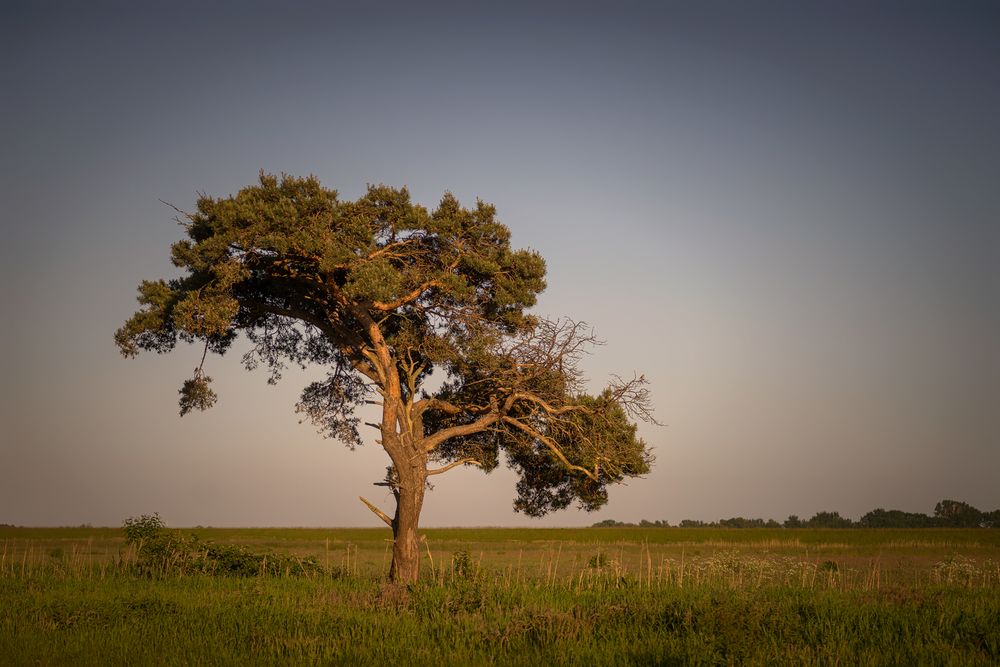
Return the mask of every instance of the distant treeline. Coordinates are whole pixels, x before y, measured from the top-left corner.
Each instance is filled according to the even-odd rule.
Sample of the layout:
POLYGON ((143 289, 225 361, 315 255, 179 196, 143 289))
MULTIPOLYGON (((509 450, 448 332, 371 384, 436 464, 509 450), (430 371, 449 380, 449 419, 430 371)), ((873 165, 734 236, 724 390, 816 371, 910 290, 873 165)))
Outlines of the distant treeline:
MULTIPOLYGON (((943 500, 936 504, 933 515, 878 508, 867 513, 857 522, 845 517, 840 516, 838 512, 822 511, 807 520, 800 519, 797 515, 790 515, 783 523, 770 519, 736 517, 710 522, 687 519, 681 521, 678 527, 774 528, 939 528, 943 527, 958 528, 1000 528, 1000 509, 987 512, 982 511, 962 501, 943 500)), ((594 524, 593 527, 671 527, 666 520, 649 521, 644 519, 637 524, 608 519, 594 524)))

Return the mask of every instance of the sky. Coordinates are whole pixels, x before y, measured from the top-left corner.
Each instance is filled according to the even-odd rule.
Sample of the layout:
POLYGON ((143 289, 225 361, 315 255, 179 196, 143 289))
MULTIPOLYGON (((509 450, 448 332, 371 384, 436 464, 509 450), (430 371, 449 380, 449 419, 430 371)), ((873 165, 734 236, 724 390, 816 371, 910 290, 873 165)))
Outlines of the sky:
POLYGON ((660 423, 639 428, 657 458, 650 475, 611 489, 611 503, 595 514, 570 509, 535 520, 513 512, 514 478, 504 467, 488 475, 462 468, 436 478, 421 515, 423 526, 579 526, 610 518, 626 521, 808 516, 826 509, 856 519, 876 507, 930 513, 938 500, 953 497, 985 510, 1000 508, 1000 7, 994 2, 708 2, 649 3, 124 3, 4 2, 0 8, 0 182, 3 260, 0 264, 0 523, 27 525, 119 525, 125 517, 156 511, 173 526, 378 526, 358 495, 390 508, 390 494, 376 486, 388 458, 372 441, 354 452, 318 434, 293 411, 299 392, 322 368, 288 373, 276 388, 241 367, 238 352, 206 361, 221 400, 208 412, 178 417, 177 390, 198 363, 201 351, 181 345, 170 355, 122 359, 111 335, 134 310, 138 281, 178 275, 168 260, 169 245, 183 234, 165 201, 190 211, 199 192, 222 198, 254 182, 259 171, 315 176, 351 200, 376 183, 408 187, 415 201, 432 207, 447 190, 469 206, 478 198, 494 204, 516 247, 535 248, 548 260, 548 286, 535 312, 587 321, 604 342, 583 364, 595 390, 612 374, 645 373, 660 423))

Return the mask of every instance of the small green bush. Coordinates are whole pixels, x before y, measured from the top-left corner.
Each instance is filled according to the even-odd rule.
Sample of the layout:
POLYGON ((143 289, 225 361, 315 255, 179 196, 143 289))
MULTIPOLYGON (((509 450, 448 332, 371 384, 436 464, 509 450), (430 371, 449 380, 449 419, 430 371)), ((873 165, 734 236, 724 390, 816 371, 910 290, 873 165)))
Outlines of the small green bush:
POLYGON ((471 555, 468 550, 461 550, 453 553, 452 564, 454 575, 459 578, 470 578, 474 573, 474 566, 471 555))
POLYGON ((148 576, 205 574, 241 577, 266 576, 314 576, 323 574, 323 568, 315 557, 299 558, 291 554, 257 553, 238 545, 222 545, 207 541, 202 541, 195 535, 185 535, 178 531, 169 531, 158 514, 128 518, 123 525, 127 543, 135 550, 134 566, 139 573, 148 576))
POLYGON ((826 560, 818 567, 819 571, 824 572, 838 572, 839 568, 838 564, 834 561, 830 560, 826 560))
POLYGON ((601 552, 591 557, 588 562, 588 566, 593 569, 599 569, 604 567, 608 565, 609 561, 607 554, 601 552))
POLYGON ((164 522, 157 512, 151 515, 144 514, 137 517, 131 517, 125 520, 123 524, 123 530, 127 542, 132 545, 137 545, 144 541, 150 541, 156 539, 166 527, 164 522))

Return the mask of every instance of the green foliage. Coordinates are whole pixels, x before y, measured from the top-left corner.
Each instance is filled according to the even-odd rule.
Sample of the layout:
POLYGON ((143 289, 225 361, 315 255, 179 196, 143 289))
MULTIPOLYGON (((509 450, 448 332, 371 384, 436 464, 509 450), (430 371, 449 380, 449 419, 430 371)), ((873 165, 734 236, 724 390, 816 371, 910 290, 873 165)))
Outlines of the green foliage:
POLYGON ((263 576, 316 576, 324 573, 317 558, 313 556, 297 557, 287 554, 273 553, 257 553, 239 545, 222 545, 209 543, 201 545, 204 560, 198 563, 201 570, 216 575, 244 577, 263 576))
POLYGON ((138 547, 142 542, 150 542, 162 536, 164 530, 166 526, 164 522, 157 512, 152 514, 143 514, 136 517, 129 517, 123 523, 122 529, 127 543, 138 547))
MULTIPOLYGON (((387 428, 380 439, 395 464, 421 456, 443 464, 474 462, 488 472, 505 459, 519 475, 515 509, 535 516, 576 503, 589 511, 607 503, 607 486, 648 472, 652 458, 632 419, 652 420, 644 378, 617 380, 596 396, 586 393, 577 363, 587 346, 598 342, 581 322, 541 320, 527 312, 545 286, 545 262, 537 252, 512 248, 509 230, 497 220, 495 207, 481 201, 466 209, 448 192, 433 211, 412 202, 407 189, 376 185, 355 201, 344 201, 314 178, 260 174, 258 183, 224 198, 199 197, 196 210, 183 221, 187 236, 171 247, 171 260, 184 274, 172 280, 143 281, 139 287, 139 309, 115 334, 115 343, 126 357, 142 351, 169 352, 179 342, 201 342, 213 354, 226 354, 239 334, 251 342, 243 365, 269 369, 269 382, 277 381, 288 364, 326 367, 328 376, 306 387, 296 408, 325 434, 353 447, 362 444, 356 410, 378 392, 388 422, 409 424, 405 433, 387 428), (437 370, 444 381, 439 390, 428 392, 424 381, 437 370)), ((180 415, 211 407, 218 399, 200 365, 179 391, 180 415)))
MULTIPOLYGON (((469 306, 480 310, 492 322, 512 331, 525 323, 523 308, 534 304, 536 294, 544 288, 544 263, 535 252, 511 250, 508 229, 495 220, 495 208, 481 203, 473 210, 464 209, 447 193, 434 213, 410 202, 408 191, 375 185, 356 202, 342 202, 314 178, 275 177, 261 173, 259 185, 245 188, 233 197, 217 199, 202 196, 186 227, 189 238, 173 244, 173 264, 189 272, 184 278, 168 281, 145 281, 139 286, 142 309, 119 330, 115 339, 124 353, 133 354, 140 349, 166 351, 179 339, 207 338, 223 353, 237 330, 260 336, 286 332, 287 316, 328 333, 339 343, 355 339, 366 329, 357 312, 357 306, 391 302, 425 286, 421 302, 409 302, 410 308, 389 312, 384 328, 391 342, 414 329, 430 336, 429 343, 439 343, 443 333, 450 339, 445 355, 461 355, 461 341, 453 335, 435 331, 433 317, 457 317, 469 306), (422 309, 434 305, 435 315, 422 309)), ((267 349, 296 361, 329 362, 329 350, 313 350, 300 338, 267 344, 267 349)), ((257 360, 281 368, 281 359, 261 354, 257 360)))
POLYGON ((816 513, 813 517, 806 522, 806 525, 811 528, 849 528, 852 524, 851 520, 840 516, 838 512, 822 511, 816 513))
POLYGON ((609 563, 609 559, 606 553, 602 552, 598 552, 597 554, 591 557, 588 561, 588 567, 595 569, 606 567, 609 563))
POLYGON ((749 519, 742 517, 733 517, 728 519, 721 519, 718 523, 721 527, 736 528, 761 528, 765 526, 765 521, 762 519, 749 519))
POLYGON ((637 477, 649 472, 652 459, 643 440, 637 437, 635 424, 630 422, 627 412, 613 397, 610 388, 597 397, 578 395, 573 403, 584 409, 569 412, 563 420, 547 419, 537 429, 560 444, 561 454, 579 468, 595 471, 594 477, 583 474, 567 474, 566 461, 555 455, 545 441, 530 434, 526 437, 512 429, 505 431, 504 449, 511 467, 520 474, 517 486, 518 496, 514 504, 516 510, 532 516, 541 516, 550 511, 566 508, 574 501, 585 511, 597 510, 608 502, 607 485, 623 481, 627 477, 637 477))
POLYGON ((622 527, 660 528, 666 528, 671 526, 667 520, 659 520, 651 521, 643 519, 637 524, 625 522, 617 521, 613 519, 606 519, 592 524, 592 527, 599 528, 622 527))
POLYGON ((184 381, 183 385, 179 392, 181 397, 179 402, 180 408, 180 415, 183 416, 193 409, 205 410, 213 406, 217 400, 217 395, 209 386, 213 379, 200 373, 196 373, 195 377, 184 381))
POLYGON ((950 527, 978 527, 983 521, 983 513, 979 510, 965 502, 946 499, 936 504, 934 512, 935 517, 939 518, 946 525, 950 527))
POLYGON ((937 527, 943 525, 941 520, 923 514, 906 512, 898 510, 886 510, 878 508, 862 516, 858 523, 859 526, 867 528, 914 528, 937 527))
MULTIPOLYGON (((806 522, 792 514, 781 524, 774 520, 752 519, 737 517, 710 522, 687 519, 681 521, 679 526, 683 528, 712 527, 735 528, 802 528, 806 527, 817 528, 904 528, 993 528, 1000 527, 1000 510, 983 512, 965 502, 948 500, 937 503, 934 516, 897 510, 874 509, 866 514, 856 523, 833 512, 819 512, 806 522)), ((607 519, 596 523, 591 527, 670 527, 667 521, 649 521, 644 519, 636 524, 607 519)))
MULTIPOLYGON (((545 581, 424 584, 413 586, 393 604, 387 604, 377 581, 370 579, 241 578, 198 575, 147 580, 124 574, 73 577, 55 573, 28 578, 0 576, 0 653, 7 664, 139 665, 230 664, 567 665, 676 664, 800 665, 804 664, 995 665, 1000 659, 1000 598, 994 588, 970 588, 952 584, 872 590, 809 589, 795 586, 720 588, 687 585, 651 588, 617 585, 586 587, 549 584, 545 581)), ((594 571, 595 581, 614 580, 594 571)))
POLYGON ((454 553, 452 560, 452 569, 455 576, 462 578, 467 578, 472 575, 474 566, 471 555, 468 550, 461 550, 454 553))
POLYGON ((182 575, 205 574, 244 577, 263 576, 313 576, 323 573, 318 561, 315 557, 298 558, 287 554, 256 553, 241 545, 226 545, 200 540, 196 535, 185 535, 179 531, 169 530, 158 514, 127 518, 123 525, 126 543, 135 550, 134 568, 138 573, 152 577, 182 575))
POLYGON ((962 528, 993 528, 1000 527, 1000 510, 985 513, 965 502, 946 499, 936 504, 933 516, 896 510, 875 509, 862 517, 858 525, 868 528, 930 528, 939 527, 962 528))

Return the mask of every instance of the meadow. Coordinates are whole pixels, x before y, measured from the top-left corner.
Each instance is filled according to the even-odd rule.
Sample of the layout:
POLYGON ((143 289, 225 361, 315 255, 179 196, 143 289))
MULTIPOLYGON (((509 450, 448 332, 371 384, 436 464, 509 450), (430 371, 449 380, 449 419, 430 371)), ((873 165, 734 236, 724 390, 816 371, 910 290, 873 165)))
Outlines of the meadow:
POLYGON ((7 664, 519 664, 1000 664, 1000 531, 985 529, 720 529, 716 528, 426 529, 421 583, 407 588, 386 585, 390 532, 386 529, 338 529, 196 528, 179 531, 198 542, 267 555, 280 566, 236 576, 209 570, 185 571, 164 560, 162 569, 141 568, 141 555, 118 528, 0 528, 0 662, 7 664))

